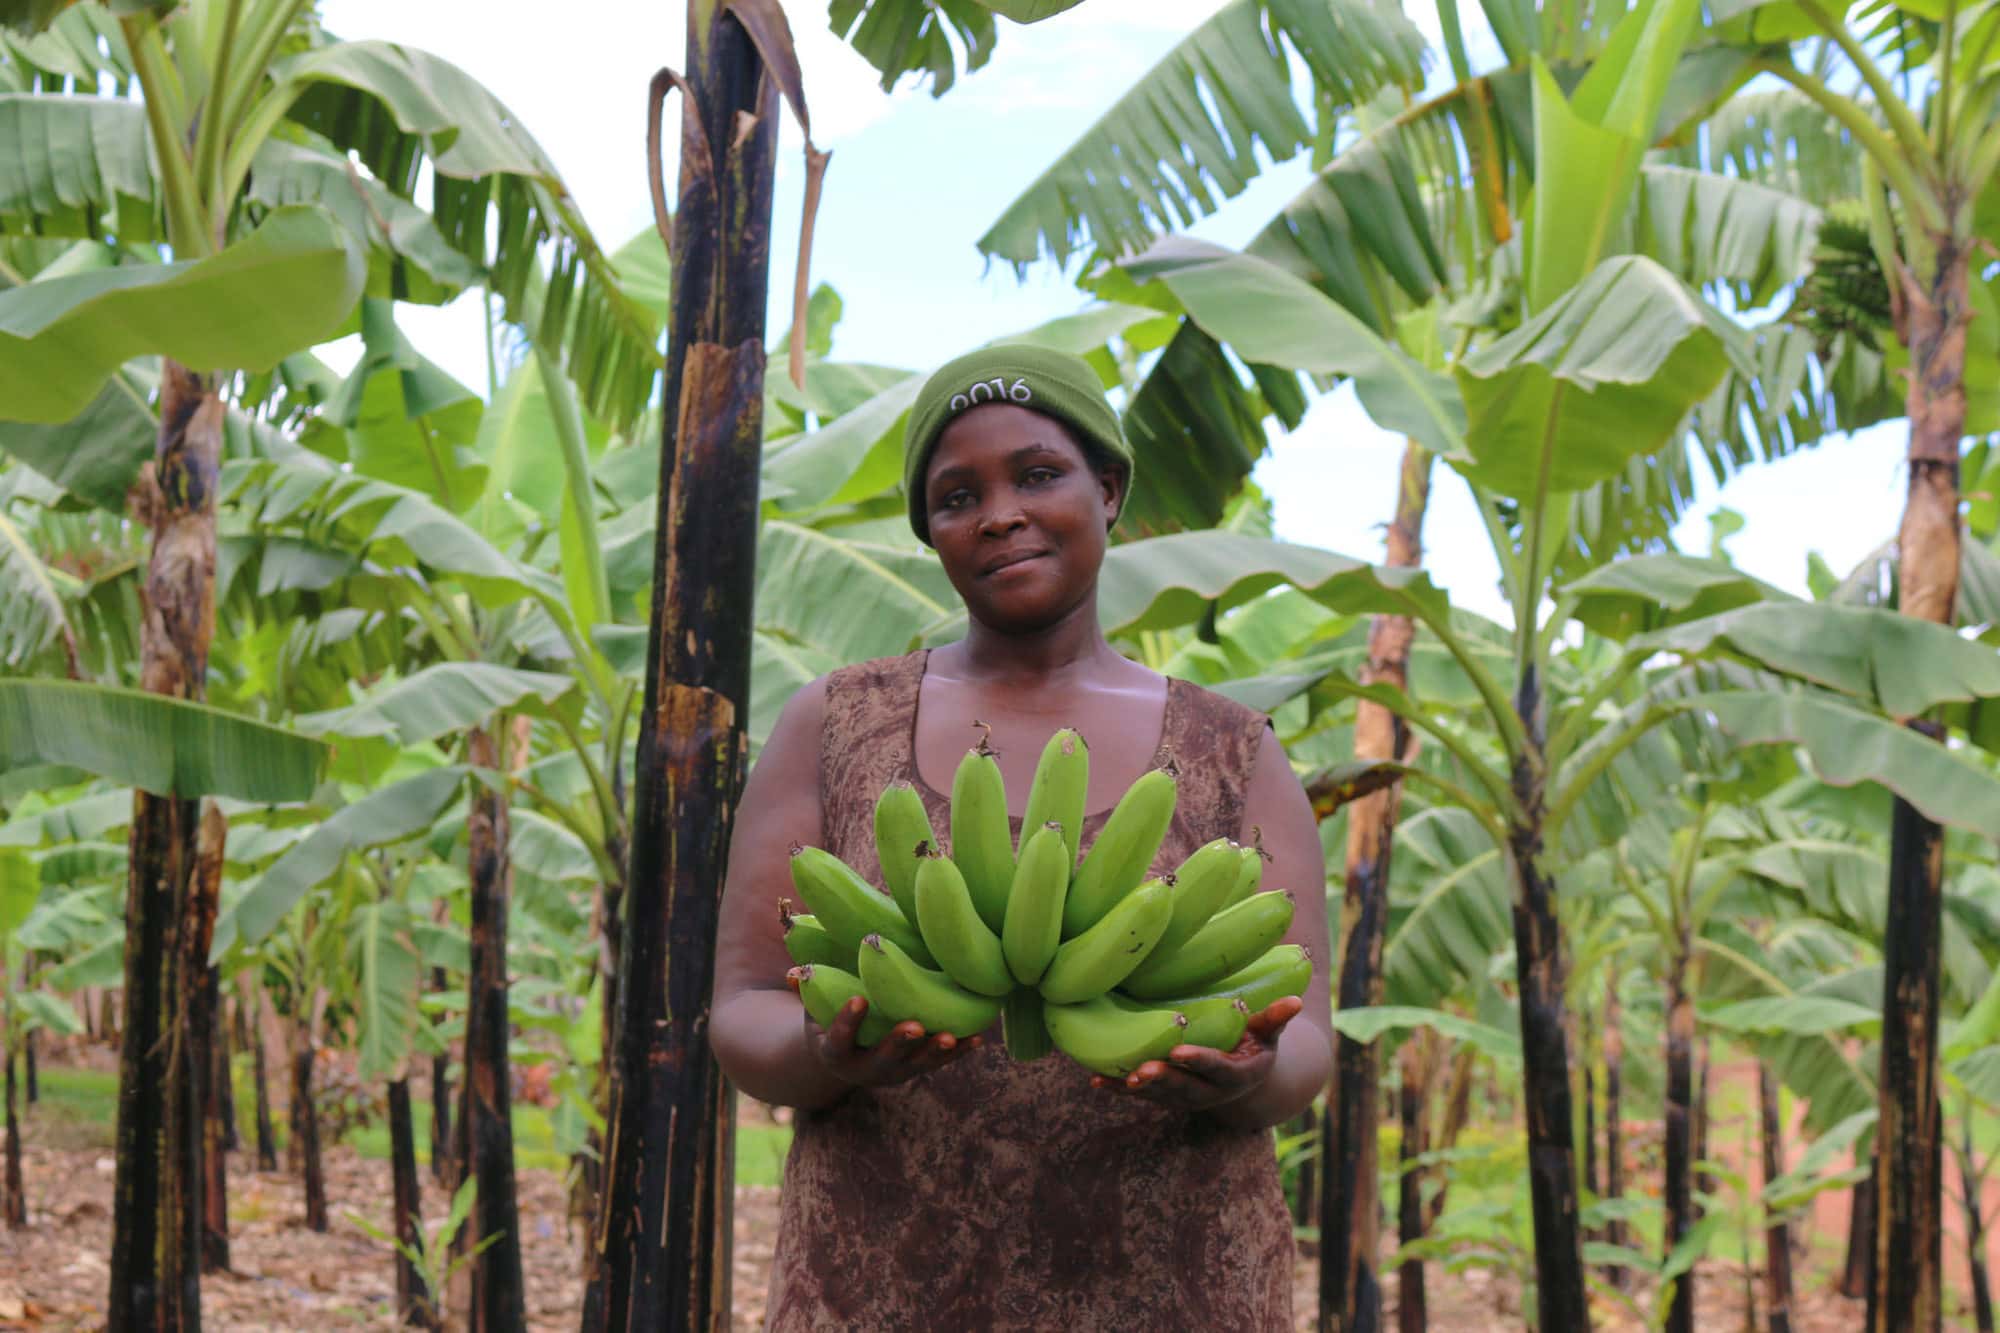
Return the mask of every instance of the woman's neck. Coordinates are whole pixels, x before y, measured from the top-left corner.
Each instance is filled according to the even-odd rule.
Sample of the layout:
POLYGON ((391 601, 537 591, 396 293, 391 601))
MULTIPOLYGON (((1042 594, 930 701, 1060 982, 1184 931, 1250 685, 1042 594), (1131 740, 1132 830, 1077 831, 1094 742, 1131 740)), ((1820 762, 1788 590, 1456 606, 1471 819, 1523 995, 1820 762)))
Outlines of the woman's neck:
POLYGON ((1060 619, 1039 630, 1024 633, 1004 632, 970 619, 965 637, 958 646, 958 669, 969 678, 1000 682, 1030 678, 1045 681, 1050 678, 1081 674, 1117 655, 1106 640, 1098 620, 1095 591, 1060 619))

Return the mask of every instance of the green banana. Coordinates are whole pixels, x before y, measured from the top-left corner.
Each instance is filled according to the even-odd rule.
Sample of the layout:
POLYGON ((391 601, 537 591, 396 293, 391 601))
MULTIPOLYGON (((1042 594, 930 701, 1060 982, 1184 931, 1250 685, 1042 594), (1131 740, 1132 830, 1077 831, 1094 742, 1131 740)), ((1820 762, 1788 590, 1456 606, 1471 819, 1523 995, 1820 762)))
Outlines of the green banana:
POLYGON ((1064 904, 1063 931, 1065 938, 1079 937, 1144 880, 1167 830, 1175 807, 1177 784, 1172 771, 1156 768, 1137 779, 1117 804, 1073 878, 1064 904))
POLYGON ((1046 1005, 1043 1019, 1056 1046, 1085 1067, 1109 1077, 1123 1077, 1148 1060, 1163 1059, 1182 1039, 1189 1020, 1174 1010, 1130 1007, 1105 994, 1080 1003, 1046 1005))
POLYGON ((960 985, 984 995, 1003 996, 1015 987, 999 937, 981 920, 959 871, 951 859, 933 850, 923 858, 915 877, 916 920, 926 945, 944 972, 960 985))
POLYGON ((1146 959, 1169 921, 1172 908, 1170 887, 1162 880, 1151 880, 1126 896, 1089 929, 1059 946, 1038 984, 1045 999, 1052 1004, 1075 1004, 1098 996, 1116 986, 1146 959))
POLYGON ((1049 821, 1061 825, 1063 842, 1073 856, 1079 840, 1087 796, 1089 769, 1088 747, 1079 733, 1066 727, 1055 732, 1041 754, 1030 789, 1022 827, 1023 854, 1028 840, 1049 821))
POLYGON ((1044 1018, 1044 1003, 1039 992, 1030 986, 1014 989, 1004 1000, 1002 1013, 1003 1037, 1010 1059, 1025 1062, 1041 1058, 1053 1049, 1044 1018))
POLYGON ((942 972, 921 965, 891 939, 871 934, 864 939, 859 958, 859 976, 873 1005, 894 1022, 917 1021, 931 1034, 949 1032, 960 1039, 977 1035, 991 1026, 1000 1013, 1000 1001, 963 989, 942 972))
POLYGON ((844 950, 813 914, 793 913, 789 899, 781 901, 781 916, 785 946, 794 963, 800 965, 827 964, 839 967, 851 967, 856 959, 852 951, 844 950))
POLYGON ((1071 857, 1061 824, 1050 821, 1026 836, 1009 891, 1001 938, 1006 962, 1012 976, 1026 987, 1038 982, 1060 944, 1063 903, 1068 888, 1071 857))
POLYGON ((1154 999, 1192 992, 1245 966, 1283 938, 1293 918, 1294 904, 1290 894, 1276 891, 1257 894, 1215 915, 1173 954, 1150 956, 1123 981, 1126 993, 1138 999, 1154 999))
POLYGON ((894 941, 927 966, 934 960, 916 930, 891 901, 831 853, 819 848, 794 846, 789 867, 795 888, 820 924, 841 946, 858 950, 863 937, 874 932, 894 941))
POLYGON ((1279 944, 1268 950, 1251 964, 1207 987, 1200 994, 1180 999, 1160 1000, 1159 1004, 1168 1005, 1222 998, 1241 999, 1254 1015, 1284 997, 1302 995, 1310 984, 1312 977, 1312 960, 1310 951, 1305 945, 1279 944))
POLYGON ((1243 1000, 1232 997, 1215 997, 1175 1004, 1174 1008, 1189 1019, 1182 1040, 1187 1044, 1198 1045, 1225 1052, 1233 1051, 1244 1034, 1252 1013, 1243 1000))
POLYGON ((1003 927, 1007 891, 1014 873, 1013 841, 1003 777, 985 739, 962 759, 954 777, 950 811, 951 853, 983 921, 996 933, 1003 927))
POLYGON ((1227 838, 1218 838, 1204 845, 1188 856, 1169 878, 1174 887, 1174 906, 1169 925, 1155 949, 1155 953, 1168 953, 1177 949, 1218 911, 1234 886, 1242 866, 1240 845, 1227 838))
POLYGON ((1180 1040, 1185 1044, 1203 1046, 1222 1051, 1233 1050, 1246 1030, 1251 1012, 1241 999, 1229 996, 1204 997, 1191 1000, 1152 1002, 1139 1001, 1114 991, 1106 997, 1128 1012, 1178 1012, 1189 1020, 1180 1040))
POLYGON ((874 832, 878 858, 889 893, 907 920, 915 921, 914 887, 920 847, 925 844, 935 845, 936 839, 922 797, 909 781, 891 783, 880 795, 874 809, 874 832))
MULTIPOLYGON (((854 974, 829 964, 808 964, 795 967, 787 973, 807 1011, 820 1027, 830 1030, 844 1007, 854 997, 868 998, 862 982, 854 974)), ((863 1047, 873 1046, 894 1027, 894 1021, 876 1011, 871 1000, 857 1030, 856 1044, 863 1047)))
POLYGON ((1220 911, 1234 906, 1252 896, 1258 890, 1266 854, 1262 849, 1260 835, 1253 846, 1239 848, 1241 862, 1235 883, 1216 910, 1220 911))

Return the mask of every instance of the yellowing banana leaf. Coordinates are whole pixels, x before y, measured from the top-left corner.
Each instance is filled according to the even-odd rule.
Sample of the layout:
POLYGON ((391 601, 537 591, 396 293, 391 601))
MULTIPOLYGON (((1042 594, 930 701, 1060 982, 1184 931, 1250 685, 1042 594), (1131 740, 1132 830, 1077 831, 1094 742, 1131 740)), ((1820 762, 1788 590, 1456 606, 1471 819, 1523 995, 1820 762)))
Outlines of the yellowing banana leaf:
POLYGON ((64 681, 0 680, 0 769, 36 763, 63 763, 157 794, 184 797, 218 795, 262 802, 293 802, 309 798, 327 762, 328 748, 317 740, 211 707, 133 690, 64 681))
POLYGON ((1676 436, 1690 410, 1715 388, 1737 354, 1738 330, 1653 260, 1626 255, 1609 260, 1520 328, 1471 354, 1454 368, 1466 409, 1465 447, 1450 460, 1479 485, 1530 503, 1548 493, 1580 490, 1615 475, 1631 457, 1656 452, 1676 436))
POLYGON ((365 263, 351 236, 318 209, 290 208, 275 211, 254 233, 211 258, 156 266, 126 266, 28 284, 0 292, 0 412, 17 421, 63 422, 83 410, 125 361, 148 354, 169 356, 198 371, 227 369, 268 370, 284 357, 330 334, 351 314, 365 275, 365 263))

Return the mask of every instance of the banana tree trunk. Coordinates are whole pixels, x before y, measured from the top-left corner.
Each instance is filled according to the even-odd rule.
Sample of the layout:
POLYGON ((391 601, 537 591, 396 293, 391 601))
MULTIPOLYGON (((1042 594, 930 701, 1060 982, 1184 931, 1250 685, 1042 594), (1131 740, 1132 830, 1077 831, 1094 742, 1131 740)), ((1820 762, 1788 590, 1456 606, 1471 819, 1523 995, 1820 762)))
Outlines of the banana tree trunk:
MULTIPOLYGON (((1320 1266, 1320 1327, 1324 1333, 1370 1333, 1381 1326, 1381 1288, 1377 1272, 1380 1212, 1376 1148, 1380 1094, 1379 1052, 1373 1042, 1359 1042, 1343 1033, 1337 1036, 1328 1111, 1332 1124, 1322 1195, 1320 1266)), ((1343 1010, 1367 1008, 1383 1002, 1381 960, 1388 910, 1390 866, 1401 793, 1400 782, 1350 803, 1340 935, 1337 1007, 1343 1010)), ((1429 493, 1431 455, 1412 440, 1405 447, 1394 514, 1387 533, 1386 564, 1410 569, 1422 563, 1421 531, 1429 493)), ((1414 624, 1408 617, 1377 615, 1370 624, 1369 659, 1361 680, 1406 687, 1414 624)), ((1383 706, 1363 699, 1357 709, 1354 752, 1357 760, 1407 760, 1412 742, 1407 724, 1383 706)))
POLYGON ((1995 1314, 1987 1261, 1987 1243, 1985 1237, 1982 1192, 1983 1177, 1975 1167, 1975 1148, 1971 1117, 1969 1112, 1961 1119, 1962 1139, 1955 1149, 1963 1187, 1961 1199, 1965 1220, 1968 1270, 1976 1329, 1980 1333, 1995 1333, 1995 1314))
POLYGON ((1698 1042, 1693 1083, 1693 1135, 1692 1158, 1693 1190, 1691 1205, 1692 1222, 1699 1223, 1706 1214, 1703 1197, 1714 1193, 1714 1179, 1706 1164, 1710 1161, 1710 1138, 1711 1038, 1704 1033, 1698 1042))
MULTIPOLYGON (((1793 1293, 1789 1228, 1781 1215, 1767 1218, 1766 1238, 1765 1293, 1770 1333, 1791 1333, 1793 1293)), ((1785 1156, 1777 1081, 1769 1065, 1761 1061, 1758 1066, 1763 1180, 1766 1187, 1785 1171, 1785 1156)))
POLYGON ((1518 815, 1508 832, 1515 893, 1513 908, 1523 1065, 1523 1094, 1528 1136, 1528 1166, 1537 1274, 1538 1328, 1586 1330, 1590 1325, 1582 1258, 1569 1049, 1571 1036, 1565 1002, 1566 970, 1554 883, 1542 863, 1546 806, 1546 717, 1539 669, 1531 664, 1521 674, 1514 707, 1530 748, 1511 776, 1518 815))
MULTIPOLYGON (((192 905, 200 802, 136 791, 128 842, 125 973, 107 1323, 119 1330, 193 1330, 200 1326, 199 1278, 200 1178, 186 1174, 199 1159, 198 1124, 200 1078, 186 1051, 187 981, 176 965, 178 924, 192 905)), ((140 686, 149 692, 187 700, 202 700, 214 617, 215 495, 224 414, 222 402, 203 378, 170 359, 161 364, 156 453, 134 491, 135 517, 152 529, 153 541, 144 588, 140 686)))
POLYGON ((1596 1087, 1593 1063, 1591 1057, 1592 1043, 1586 1016, 1579 1052, 1579 1061, 1581 1080, 1581 1108, 1582 1174, 1583 1188, 1594 1197, 1602 1198, 1596 1150, 1596 1087))
MULTIPOLYGON (((455 1192, 457 1183, 453 1169, 451 1099, 448 1050, 441 1050, 432 1057, 430 1086, 431 1106, 430 1168, 433 1178, 445 1186, 448 1193, 455 1192)), ((431 970, 431 986, 433 993, 443 993, 450 987, 445 969, 438 967, 431 970)), ((442 922, 446 909, 441 899, 437 909, 442 922)))
MULTIPOLYGON (((26 1033, 24 1056, 25 1080, 24 1088, 26 1105, 33 1106, 39 1102, 38 1056, 40 1041, 39 1028, 26 1033)), ((27 986, 31 987, 36 984, 35 969, 31 966, 28 972, 27 986)))
MULTIPOLYGON (((511 874, 508 807, 505 796, 477 784, 467 825, 470 890, 470 948, 463 1086, 460 1110, 461 1178, 476 1179, 475 1204, 463 1239, 468 1246, 485 1245, 470 1261, 469 1333, 511 1333, 525 1326, 525 1302, 510 1109, 508 984, 506 961, 511 874)), ((500 755, 495 733, 480 727, 468 734, 468 759, 474 766, 498 768, 500 755)))
MULTIPOLYGON (((599 1063, 594 1100, 607 1125, 611 1119, 616 1055, 616 1015, 622 974, 624 886, 622 876, 600 883, 596 913, 599 948, 597 964, 601 1010, 599 1063)), ((593 1124, 587 1131, 585 1147, 575 1160, 577 1186, 588 1235, 594 1238, 602 1232, 602 1213, 606 1199, 604 1165, 606 1144, 599 1128, 593 1124)), ((603 1254, 594 1242, 583 1247, 584 1290, 581 1327, 594 1330, 603 1326, 605 1290, 603 1254)), ((629 849, 616 834, 607 839, 608 860, 623 869, 629 849)), ((613 755, 611 777, 614 798, 622 804, 625 795, 620 758, 613 755)))
MULTIPOLYGON (((404 1246, 415 1247, 421 1244, 420 1184, 415 1156, 413 1121, 408 1081, 404 1078, 390 1081, 386 1091, 391 1153, 393 1213, 393 1233, 404 1246)), ((400 1317, 410 1326, 436 1328, 428 1287, 413 1261, 399 1249, 395 1256, 397 1308, 400 1317)))
POLYGON ((236 1151, 241 1147, 233 1089, 232 1054, 239 1047, 241 1007, 239 1002, 235 1011, 239 1021, 232 1026, 221 1018, 230 1011, 222 987, 219 969, 212 969, 208 985, 215 998, 217 1024, 211 1046, 209 1090, 211 1114, 223 1153, 236 1151))
POLYGON ((0 1180, 0 1218, 9 1230, 21 1230, 27 1226, 27 1213, 22 1166, 22 1149, 18 1117, 16 1079, 17 1060, 9 1032, 8 1045, 0 1048, 0 1055, 4 1055, 5 1111, 4 1180, 0 1180))
MULTIPOLYGON (((1399 1241, 1408 1248, 1424 1236, 1424 1212, 1422 1196, 1423 1171, 1416 1161, 1427 1149, 1425 1117, 1431 1061, 1420 1058, 1420 1043, 1413 1035, 1399 1051, 1401 1082, 1399 1106, 1400 1118, 1399 1241)), ((1424 1261, 1413 1255, 1404 1259, 1398 1270, 1398 1333, 1423 1333, 1427 1326, 1424 1261)))
POLYGON ((265 1009, 261 985, 253 982, 254 1008, 249 1026, 250 1030, 254 1091, 257 1169, 261 1171, 276 1171, 278 1167, 274 1127, 272 1118, 266 1057, 265 1024, 265 1009))
MULTIPOLYGON (((1441 1129, 1435 1140, 1436 1151, 1448 1153, 1452 1151, 1469 1118, 1472 1084, 1476 1066, 1477 1051, 1469 1045, 1458 1047, 1453 1056, 1450 1078, 1444 1100, 1445 1108, 1441 1129)), ((1448 1169, 1437 1172, 1437 1188, 1427 1206, 1424 1219, 1424 1230, 1427 1235, 1442 1217, 1448 1196, 1451 1174, 1448 1169)))
POLYGON ((292 1078, 290 1124, 292 1141, 296 1144, 303 1185, 306 1227, 322 1234, 329 1230, 329 1225, 317 1111, 312 1084, 316 1053, 310 1020, 300 1019, 294 1023, 294 1045, 291 1057, 292 1078))
MULTIPOLYGON (((1691 998, 1686 988, 1687 940, 1684 927, 1670 962, 1665 1054, 1666 1065, 1664 1178, 1665 1226, 1661 1257, 1670 1256, 1692 1225, 1692 1121, 1694 1012, 1691 998)), ((1692 1268, 1674 1280, 1665 1326, 1667 1333, 1693 1333, 1694 1273, 1692 1268)))
MULTIPOLYGON (((1880 1043, 1877 1205, 1871 1327, 1877 1330, 1936 1330, 1942 1320, 1942 1132, 1937 1063, 1943 852, 1942 830, 1899 799, 1892 809, 1887 919, 1884 934, 1884 1020, 1880 1043)), ((1969 312, 1968 268, 1973 244, 1947 234, 1930 237, 1937 260, 1923 276, 1903 270, 1896 312, 1899 338, 1910 353, 1908 489, 1898 540, 1899 607, 1904 614, 1939 624, 1953 624, 1960 563, 1960 451, 1967 407, 1963 380, 1969 312)), ((1935 723, 1913 723, 1925 735, 1943 739, 1935 723)))
POLYGON ((177 972, 188 1001, 182 1052, 176 1059, 185 1064, 191 1121, 186 1127, 184 1151, 191 1154, 188 1177, 197 1192, 199 1220, 198 1248, 201 1272, 227 1272, 230 1267, 227 1209, 226 1158, 219 1105, 227 1094, 226 1041, 220 1027, 219 972, 207 963, 219 902, 227 824, 213 801, 206 802, 199 834, 196 872, 190 881, 190 907, 178 923, 177 972), (219 1053, 224 1060, 222 1086, 218 1089, 216 1059, 219 1053))
MULTIPOLYGON (((678 206, 672 219, 673 298, 645 690, 636 771, 603 1226, 604 1329, 708 1331, 730 1319, 733 1097, 706 1043, 720 885, 744 773, 771 212, 779 90, 741 21, 711 0, 688 5, 688 77, 684 83, 678 206)), ((659 115, 670 75, 655 79, 649 151, 658 171, 659 115)), ((664 186, 655 181, 655 215, 665 227, 664 186)))
MULTIPOLYGON (((1297 1164, 1296 1189, 1293 1204, 1293 1220, 1295 1227, 1302 1228, 1315 1225, 1318 1215, 1318 1170, 1319 1154, 1315 1151, 1306 1154, 1297 1164)), ((1317 1103, 1307 1106, 1285 1132, 1289 1135, 1304 1136, 1307 1142, 1317 1144, 1320 1136, 1322 1118, 1317 1103)), ((1302 1239, 1298 1244, 1301 1257, 1316 1257, 1318 1250, 1317 1241, 1309 1242, 1302 1239)))
MULTIPOLYGON (((1607 978, 1602 1042, 1605 1074, 1605 1198, 1613 1201, 1622 1197, 1623 1184, 1622 1139, 1622 1012, 1617 986, 1617 976, 1614 970, 1607 978)), ((1622 1246, 1627 1242, 1623 1221, 1613 1216, 1606 1227, 1606 1240, 1612 1246, 1622 1246)), ((1613 1288, 1623 1288, 1626 1272, 1622 1265, 1612 1264, 1605 1273, 1613 1288)))
POLYGON ((1874 1282, 1874 1246, 1877 1185, 1872 1175, 1856 1184, 1851 1192, 1850 1225, 1846 1255, 1837 1289, 1849 1299, 1873 1298, 1874 1282))

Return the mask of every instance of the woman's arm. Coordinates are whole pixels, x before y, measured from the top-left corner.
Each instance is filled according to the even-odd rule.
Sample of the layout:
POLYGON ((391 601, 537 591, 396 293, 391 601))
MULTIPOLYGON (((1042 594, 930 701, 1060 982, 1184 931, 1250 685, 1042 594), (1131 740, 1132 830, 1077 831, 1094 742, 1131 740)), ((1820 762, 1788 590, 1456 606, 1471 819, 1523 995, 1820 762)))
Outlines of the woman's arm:
POLYGON ((1244 827, 1239 839, 1248 845, 1255 830, 1261 832, 1265 849, 1271 856, 1260 883, 1263 888, 1289 890, 1295 898, 1295 914, 1285 942, 1308 946, 1315 966, 1299 1015, 1284 1026, 1274 1067, 1262 1084, 1245 1096, 1217 1107, 1210 1113, 1215 1119, 1247 1128, 1266 1128, 1298 1116, 1327 1084, 1332 1068, 1332 1034, 1330 1020, 1330 956, 1324 855, 1310 802, 1274 733, 1267 728, 1245 803, 1244 827))
POLYGON ((823 845, 818 784, 819 748, 825 701, 823 680, 802 688, 784 708, 747 782, 737 812, 718 923, 716 966, 709 1033, 711 1047, 726 1076, 742 1091, 766 1103, 813 1109, 833 1104, 857 1086, 892 1085, 933 1069, 980 1044, 979 1037, 960 1043, 949 1032, 928 1036, 919 1023, 901 1023, 870 1049, 854 1044, 866 1001, 854 1000, 828 1031, 813 1024, 784 980, 792 962, 784 944, 778 903, 791 894, 789 859, 793 845, 823 845))
POLYGON ((744 1093, 768 1103, 814 1109, 843 1097, 850 1088, 811 1056, 799 1002, 784 981, 792 962, 784 946, 778 901, 789 894, 789 854, 792 844, 819 845, 822 837, 818 786, 819 742, 825 702, 824 683, 816 681, 797 692, 781 713, 747 781, 736 814, 718 923, 715 975, 709 1034, 711 1046, 725 1074, 744 1093))
POLYGON ((1273 733, 1267 729, 1244 803, 1244 820, 1239 839, 1247 845, 1257 836, 1270 859, 1262 875, 1261 889, 1291 891, 1296 907, 1285 941, 1307 946, 1314 961, 1312 980, 1302 999, 1283 999, 1253 1017, 1245 1037, 1231 1053, 1193 1046, 1177 1046, 1165 1061, 1147 1061, 1122 1081, 1094 1078, 1096 1086, 1123 1089, 1158 1103, 1204 1114, 1224 1124, 1249 1129, 1265 1129, 1297 1116, 1327 1083, 1331 1072, 1330 975, 1324 859, 1310 803, 1273 733))

